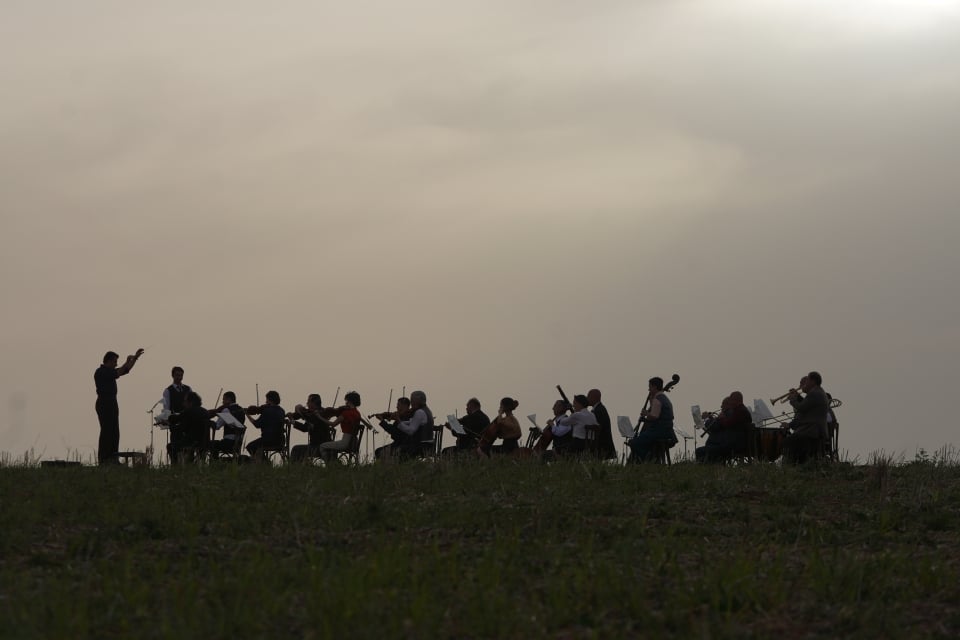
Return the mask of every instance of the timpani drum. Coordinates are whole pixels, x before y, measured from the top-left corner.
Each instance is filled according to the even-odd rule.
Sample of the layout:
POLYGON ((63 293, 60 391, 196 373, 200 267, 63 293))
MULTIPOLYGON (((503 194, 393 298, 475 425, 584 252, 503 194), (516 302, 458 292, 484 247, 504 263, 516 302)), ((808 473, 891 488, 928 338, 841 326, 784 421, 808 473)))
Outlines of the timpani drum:
POLYGON ((785 433, 780 427, 775 428, 757 428, 756 433, 756 448, 758 459, 766 461, 774 461, 781 457, 785 433))

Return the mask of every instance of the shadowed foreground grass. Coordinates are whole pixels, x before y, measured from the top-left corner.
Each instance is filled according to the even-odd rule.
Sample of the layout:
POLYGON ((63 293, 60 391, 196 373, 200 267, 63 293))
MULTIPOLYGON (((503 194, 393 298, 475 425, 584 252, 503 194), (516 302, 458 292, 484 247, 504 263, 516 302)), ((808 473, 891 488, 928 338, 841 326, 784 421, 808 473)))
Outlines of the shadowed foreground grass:
POLYGON ((156 469, 0 468, 0 637, 247 637, 552 637, 900 637, 955 636, 960 632, 960 533, 960 467, 926 464, 787 468, 765 465, 743 467, 556 465, 496 461, 456 465, 414 464, 358 468, 222 466, 156 469))

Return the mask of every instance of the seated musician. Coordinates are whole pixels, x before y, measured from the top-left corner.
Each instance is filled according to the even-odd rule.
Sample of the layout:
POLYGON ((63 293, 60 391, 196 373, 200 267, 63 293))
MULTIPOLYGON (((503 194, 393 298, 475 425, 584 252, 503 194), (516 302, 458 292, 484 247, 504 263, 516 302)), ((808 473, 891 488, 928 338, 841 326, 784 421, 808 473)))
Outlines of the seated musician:
POLYGON ((562 456, 570 451, 573 437, 570 429, 564 427, 561 431, 562 435, 557 435, 558 422, 566 418, 571 406, 564 399, 558 399, 553 405, 552 410, 554 415, 550 418, 533 448, 534 454, 543 455, 551 444, 556 455, 562 456))
POLYGON ((209 446, 211 429, 213 425, 209 418, 209 412, 202 407, 202 399, 196 392, 190 391, 184 397, 181 413, 170 415, 171 441, 167 448, 171 463, 193 461, 194 457, 203 453, 209 446))
POLYGON ((573 403, 573 411, 568 417, 560 419, 554 431, 556 437, 562 436, 562 428, 568 427, 572 436, 569 452, 573 455, 579 455, 585 451, 588 430, 595 430, 598 425, 597 419, 589 409, 589 401, 585 395, 579 394, 574 396, 573 403))
POLYGON ((335 409, 336 417, 327 423, 330 428, 340 426, 341 436, 339 440, 325 442, 319 445, 320 456, 326 464, 335 461, 339 453, 352 450, 357 444, 357 440, 362 424, 362 417, 358 409, 361 404, 361 398, 358 392, 350 391, 344 397, 344 405, 335 409))
MULTIPOLYGON (((456 446, 444 448, 441 455, 447 456, 470 451, 476 449, 480 436, 490 423, 489 417, 482 411, 480 401, 476 398, 470 398, 466 405, 466 414, 458 420, 467 435, 456 435, 456 446)), ((450 429, 449 423, 445 423, 443 427, 450 429)))
POLYGON ((294 446, 291 450, 290 457, 292 462, 300 462, 320 456, 320 445, 332 440, 330 423, 322 414, 322 400, 319 394, 309 394, 305 405, 296 405, 294 411, 285 415, 291 422, 291 427, 308 434, 308 444, 294 446))
POLYGON ((211 451, 215 454, 230 454, 239 453, 239 447, 245 432, 245 427, 238 427, 227 423, 223 418, 218 417, 223 411, 227 411, 239 424, 244 425, 246 420, 246 415, 243 409, 236 401, 235 393, 227 390, 223 395, 223 406, 209 411, 208 418, 218 418, 214 424, 214 431, 223 428, 223 437, 219 440, 213 440, 210 444, 211 451))
POLYGON ((511 453, 517 450, 522 433, 519 423, 512 412, 519 406, 519 402, 509 397, 504 397, 500 403, 498 415, 484 431, 479 440, 476 452, 478 456, 488 457, 493 453, 511 453), (493 444, 498 438, 503 440, 502 445, 494 446, 493 444))
POLYGON ((800 390, 791 389, 788 400, 796 413, 787 428, 791 432, 784 440, 783 447, 784 459, 788 462, 800 464, 821 455, 827 436, 827 420, 829 409, 829 401, 822 387, 822 377, 814 370, 801 379, 800 390), (801 392, 807 395, 801 397, 801 392))
POLYGON ((654 458, 657 451, 663 447, 672 448, 678 441, 674 432, 674 414, 672 404, 664 390, 664 383, 661 377, 654 377, 649 380, 648 391, 650 402, 650 408, 641 414, 640 421, 644 424, 639 433, 627 442, 631 450, 630 462, 645 462, 654 458))
POLYGON ((277 391, 271 390, 266 395, 266 404, 259 407, 250 406, 246 410, 247 415, 259 415, 259 418, 251 418, 251 424, 261 431, 261 436, 248 444, 246 449, 255 461, 263 461, 266 449, 276 450, 285 446, 285 413, 280 404, 280 396, 277 391))
POLYGON ((704 446, 696 448, 695 454, 697 462, 727 462, 735 456, 744 452, 747 448, 749 428, 752 423, 752 416, 744 404, 742 392, 735 391, 722 401, 720 412, 708 418, 704 426, 704 431, 709 434, 704 446))
POLYGON ((434 445, 434 417, 431 410, 427 405, 427 399, 424 392, 419 390, 411 393, 410 398, 410 418, 403 420, 399 420, 395 426, 395 430, 388 429, 388 433, 395 437, 395 447, 390 449, 391 455, 397 455, 402 458, 419 457, 430 452, 434 445))
POLYGON ((406 434, 399 429, 399 423, 410 419, 413 415, 410 398, 401 397, 396 401, 395 411, 376 414, 369 416, 379 418, 379 425, 391 436, 392 442, 375 449, 374 455, 376 460, 384 460, 394 455, 404 455, 404 445, 409 438, 406 434))

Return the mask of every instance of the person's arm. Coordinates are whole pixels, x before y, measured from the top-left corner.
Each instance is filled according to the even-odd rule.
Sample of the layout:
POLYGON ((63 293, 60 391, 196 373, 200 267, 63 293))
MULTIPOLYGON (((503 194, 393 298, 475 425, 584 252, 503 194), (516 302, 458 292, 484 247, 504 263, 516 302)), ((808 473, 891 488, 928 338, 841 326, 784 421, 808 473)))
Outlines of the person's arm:
POLYGON ((654 398, 651 402, 650 407, 646 414, 643 415, 644 421, 648 422, 653 421, 659 418, 662 408, 661 403, 658 398, 654 398))
POLYGON ((397 426, 405 435, 415 435, 421 426, 427 422, 426 413, 422 410, 418 409, 410 420, 399 422, 397 426))
POLYGON ((134 355, 128 355, 124 364, 119 367, 117 377, 124 375, 130 372, 138 359, 144 352, 144 348, 139 348, 134 355))
POLYGON ((571 432, 572 428, 571 420, 571 416, 561 416, 555 420, 552 429, 553 437, 561 437, 566 435, 571 432))

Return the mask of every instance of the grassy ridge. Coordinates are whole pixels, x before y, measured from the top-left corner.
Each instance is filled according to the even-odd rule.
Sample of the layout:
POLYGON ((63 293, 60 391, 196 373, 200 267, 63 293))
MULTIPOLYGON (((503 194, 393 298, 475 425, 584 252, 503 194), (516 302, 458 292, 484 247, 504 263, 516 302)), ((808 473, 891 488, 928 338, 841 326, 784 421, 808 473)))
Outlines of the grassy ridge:
POLYGON ((615 637, 651 635, 722 637, 808 636, 915 637, 960 634, 960 565, 960 468, 928 464, 783 468, 763 464, 748 467, 555 465, 493 461, 487 464, 374 466, 345 468, 227 466, 156 469, 0 469, 0 637, 274 637, 280 634, 310 637, 615 637))

